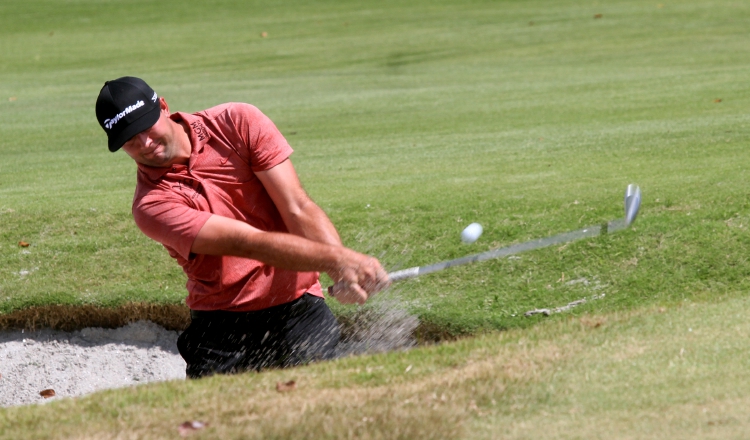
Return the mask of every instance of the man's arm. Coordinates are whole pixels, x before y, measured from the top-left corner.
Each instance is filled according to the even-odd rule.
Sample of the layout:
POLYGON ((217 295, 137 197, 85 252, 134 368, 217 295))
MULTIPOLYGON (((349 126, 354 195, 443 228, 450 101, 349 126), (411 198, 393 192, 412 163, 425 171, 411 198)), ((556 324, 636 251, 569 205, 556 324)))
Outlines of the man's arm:
POLYGON ((291 234, 262 231, 238 220, 212 215, 202 227, 192 245, 191 252, 198 254, 215 255, 230 255, 258 260, 278 268, 297 271, 317 271, 326 272, 338 285, 347 287, 340 289, 335 298, 344 303, 364 303, 370 294, 381 290, 388 285, 388 276, 377 259, 340 246, 322 243, 291 234))
MULTIPOLYGON (((301 184, 290 159, 288 159, 280 164, 268 170, 256 173, 279 211, 289 231, 293 234, 307 238, 314 241, 341 246, 341 240, 334 226, 323 210, 308 196, 301 184)), ((331 293, 336 299, 343 303, 360 303, 361 295, 351 284, 345 281, 335 280, 336 282, 331 293)))
POLYGON ((307 195, 300 182, 291 160, 287 159, 280 164, 268 170, 255 173, 264 186, 280 213, 288 230, 293 234, 323 243, 341 246, 341 240, 334 226, 323 210, 307 195))

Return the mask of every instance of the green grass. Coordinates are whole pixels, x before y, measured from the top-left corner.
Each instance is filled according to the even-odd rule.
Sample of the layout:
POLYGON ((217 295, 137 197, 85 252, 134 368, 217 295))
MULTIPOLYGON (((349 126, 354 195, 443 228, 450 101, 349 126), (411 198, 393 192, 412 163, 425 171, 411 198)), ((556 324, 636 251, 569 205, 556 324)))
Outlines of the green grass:
MULTIPOLYGON (((750 5, 741 1, 611 2, 542 1, 289 2, 64 1, 0 2, 0 313, 46 304, 94 304, 112 307, 130 301, 182 303, 185 277, 160 247, 140 234, 129 215, 136 168, 124 154, 109 154, 92 108, 102 82, 125 74, 142 76, 168 101, 172 110, 195 111, 227 101, 251 102, 270 115, 295 149, 293 161, 309 193, 328 213, 348 246, 379 257, 390 270, 422 265, 591 225, 622 216, 622 195, 627 183, 639 183, 645 196, 635 228, 617 234, 450 270, 400 284, 381 297, 397 301, 424 322, 458 335, 500 330, 531 331, 548 318, 522 316, 529 309, 558 306, 603 292, 604 297, 573 310, 572 316, 611 316, 654 307, 740 301, 750 286, 747 149, 750 130, 747 34, 750 5), (475 220, 484 226, 484 236, 471 247, 459 243, 460 230, 475 220)), ((167 384, 179 397, 192 388, 208 394, 208 384, 167 384)), ((437 363, 445 355, 437 349, 414 355, 437 363)), ((698 404, 695 395, 674 399, 666 392, 668 403, 698 404)), ((624 411, 615 417, 623 421, 650 416, 624 411)), ((532 402, 528 423, 545 411, 532 402)), ((334 304, 337 315, 352 312, 334 304)), ((594 413, 611 421, 614 413, 594 413)))

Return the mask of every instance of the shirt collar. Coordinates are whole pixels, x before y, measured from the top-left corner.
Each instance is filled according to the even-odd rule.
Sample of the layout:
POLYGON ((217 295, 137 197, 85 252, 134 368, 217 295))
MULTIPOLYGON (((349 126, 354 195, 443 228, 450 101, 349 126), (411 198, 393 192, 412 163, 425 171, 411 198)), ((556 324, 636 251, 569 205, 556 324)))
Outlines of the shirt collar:
POLYGON ((148 166, 137 162, 138 169, 138 173, 147 177, 149 181, 155 182, 162 178, 165 174, 171 170, 171 167, 154 167, 148 166))
POLYGON ((171 119, 177 122, 184 121, 189 128, 188 133, 192 147, 192 152, 191 156, 201 152, 211 136, 210 133, 199 117, 188 113, 176 112, 170 115, 171 119))

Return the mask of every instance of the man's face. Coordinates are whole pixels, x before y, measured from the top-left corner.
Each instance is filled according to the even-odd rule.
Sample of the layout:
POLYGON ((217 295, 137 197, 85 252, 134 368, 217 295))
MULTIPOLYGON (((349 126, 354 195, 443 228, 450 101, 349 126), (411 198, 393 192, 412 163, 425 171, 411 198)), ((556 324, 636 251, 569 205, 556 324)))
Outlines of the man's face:
POLYGON ((150 128, 137 134, 127 141, 121 148, 138 163, 154 167, 167 167, 177 163, 187 163, 190 154, 189 143, 186 150, 185 145, 181 145, 178 129, 179 125, 169 118, 169 111, 165 101, 160 97, 161 114, 157 122, 150 128))

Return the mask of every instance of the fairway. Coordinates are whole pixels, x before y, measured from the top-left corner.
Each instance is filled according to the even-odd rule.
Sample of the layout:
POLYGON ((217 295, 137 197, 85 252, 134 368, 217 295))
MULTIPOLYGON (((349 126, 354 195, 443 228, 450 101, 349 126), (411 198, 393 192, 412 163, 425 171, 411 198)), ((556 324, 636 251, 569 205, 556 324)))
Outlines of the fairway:
MULTIPOLYGON (((628 230, 503 258, 449 269, 396 284, 363 308, 391 307, 420 320, 415 334, 423 341, 466 338, 404 353, 342 360, 285 372, 153 385, 37 407, 0 410, 0 438, 114 437, 163 438, 187 417, 211 419, 214 430, 205 437, 443 438, 537 438, 549 415, 549 438, 631 438, 739 438, 750 420, 746 407, 746 327, 740 322, 750 284, 748 178, 750 135, 750 58, 747 35, 750 3, 737 1, 432 1, 396 2, 332 1, 58 1, 0 2, 0 327, 17 327, 25 311, 41 326, 89 325, 75 310, 103 308, 134 320, 143 309, 177 328, 184 320, 185 276, 161 246, 139 233, 130 213, 137 168, 123 152, 110 153, 93 111, 103 81, 126 75, 142 76, 177 111, 194 112, 228 101, 250 102, 270 117, 294 148, 293 163, 307 191, 332 219, 347 247, 378 257, 389 271, 432 264, 622 218, 625 186, 636 182, 644 192, 638 220, 628 230), (304 377, 334 403, 317 411, 327 415, 308 432, 289 428, 310 416, 302 406, 285 415, 254 407, 253 392, 290 377, 304 377), (711 327, 700 346, 706 356, 686 359, 692 341, 669 331, 672 320, 694 329, 691 319, 711 327), (415 402, 456 385, 456 399, 394 414, 389 396, 415 402), (247 401, 246 407, 197 410, 237 388, 247 401), (423 381, 394 391, 408 365, 423 365, 423 381), (679 345, 672 357, 638 366, 625 361, 679 345), (482 237, 472 244, 461 243, 460 232, 474 221, 483 226, 482 237), (563 313, 525 317, 527 310, 556 308, 583 299, 588 301, 563 313), (518 355, 520 340, 536 340, 537 349, 518 355), (249 427, 264 410, 272 418, 259 428, 249 427), (361 395, 361 404, 342 410, 338 403, 361 395), (678 364, 685 368, 684 384, 669 371, 678 364), (566 386, 586 379, 581 396, 566 386), (714 384, 702 375, 721 365, 714 384), (452 382, 445 367, 466 373, 452 382), (167 401, 165 412, 142 416, 167 401), (716 417, 699 418, 704 404, 716 417), (91 423, 91 431, 75 431, 80 422, 91 423), (725 328, 713 312, 733 322, 725 328), (483 367, 472 370, 473 355, 483 367)), ((363 310, 327 301, 341 321, 353 322, 363 310)), ((309 388, 298 393, 303 401, 315 398, 309 388)), ((272 391, 273 406, 288 404, 272 391)))

